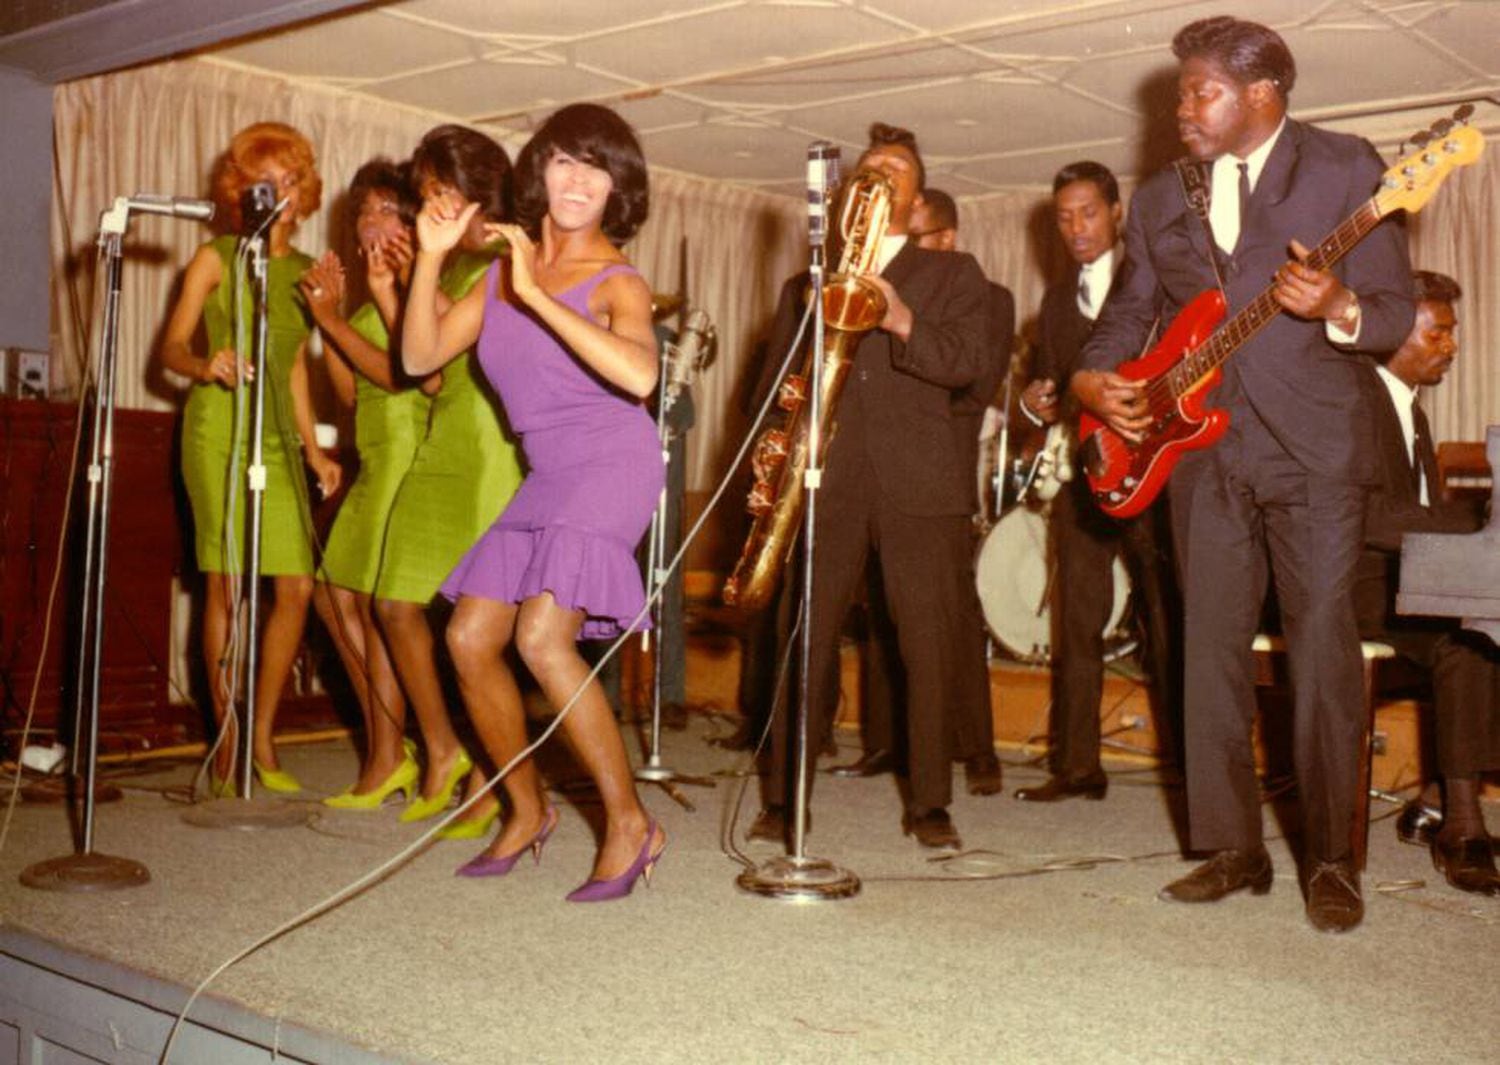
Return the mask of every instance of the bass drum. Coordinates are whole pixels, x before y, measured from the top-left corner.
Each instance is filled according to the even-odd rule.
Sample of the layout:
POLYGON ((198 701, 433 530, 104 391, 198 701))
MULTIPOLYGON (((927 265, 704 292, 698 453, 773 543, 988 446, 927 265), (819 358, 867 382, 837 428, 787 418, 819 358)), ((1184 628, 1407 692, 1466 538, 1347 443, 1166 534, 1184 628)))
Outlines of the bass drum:
MULTIPOLYGON (((1052 623, 1049 604, 1051 587, 1046 513, 1019 505, 1009 510, 985 537, 976 560, 977 590, 987 628, 994 639, 1013 657, 1028 664, 1050 665, 1052 650, 1052 623)), ((1112 566, 1113 605, 1104 630, 1106 662, 1125 656, 1135 649, 1137 642, 1126 621, 1131 582, 1124 563, 1117 555, 1112 566)))

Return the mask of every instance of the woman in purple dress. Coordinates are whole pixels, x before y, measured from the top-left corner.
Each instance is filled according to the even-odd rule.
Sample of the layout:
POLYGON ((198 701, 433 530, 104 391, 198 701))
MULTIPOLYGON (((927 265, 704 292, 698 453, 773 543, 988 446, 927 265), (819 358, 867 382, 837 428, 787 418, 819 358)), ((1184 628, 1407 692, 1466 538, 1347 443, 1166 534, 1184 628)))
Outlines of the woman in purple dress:
MULTIPOLYGON (((565 107, 546 122, 518 157, 515 213, 519 224, 491 227, 510 249, 475 290, 439 315, 432 298, 441 259, 466 228, 474 208, 456 212, 439 200, 429 201, 418 218, 419 244, 403 336, 403 356, 408 373, 427 374, 477 340, 480 363, 521 439, 530 472, 505 512, 465 555, 442 588, 457 604, 446 634, 467 708, 493 760, 504 767, 528 741, 520 694, 503 652, 513 643, 555 709, 575 699, 563 732, 600 791, 607 823, 590 880, 567 897, 575 902, 620 898, 652 870, 667 840, 638 800, 623 741, 602 690, 575 646, 579 638, 606 638, 643 622, 644 590, 634 555, 664 482, 657 432, 641 401, 655 390, 658 368, 649 288, 618 249, 647 217, 648 195, 645 161, 631 127, 610 109, 587 104, 565 107)), ((535 764, 528 758, 504 779, 511 812, 491 847, 458 871, 467 876, 504 875, 528 849, 538 858, 559 817, 546 800, 535 764)))

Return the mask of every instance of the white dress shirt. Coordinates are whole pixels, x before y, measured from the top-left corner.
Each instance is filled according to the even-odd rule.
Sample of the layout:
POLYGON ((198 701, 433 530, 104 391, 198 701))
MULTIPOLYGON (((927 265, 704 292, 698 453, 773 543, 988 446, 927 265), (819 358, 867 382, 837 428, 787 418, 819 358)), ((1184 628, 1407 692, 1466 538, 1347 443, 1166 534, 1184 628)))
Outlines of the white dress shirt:
POLYGON ((1419 501, 1424 507, 1429 505, 1429 495, 1424 471, 1415 454, 1415 431, 1413 409, 1417 399, 1418 392, 1384 366, 1377 366, 1377 372, 1388 391, 1402 430, 1408 461, 1416 472, 1419 486, 1419 501))

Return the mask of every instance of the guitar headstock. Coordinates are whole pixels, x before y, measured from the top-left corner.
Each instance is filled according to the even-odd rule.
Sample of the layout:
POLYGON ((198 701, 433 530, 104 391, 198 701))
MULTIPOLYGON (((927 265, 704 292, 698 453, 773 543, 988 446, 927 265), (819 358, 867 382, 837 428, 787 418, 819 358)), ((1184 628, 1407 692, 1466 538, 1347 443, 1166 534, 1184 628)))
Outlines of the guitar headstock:
MULTIPOLYGON (((1483 153, 1484 138, 1480 131, 1467 125, 1455 125, 1451 119, 1440 119, 1429 129, 1410 138, 1411 142, 1418 145, 1418 150, 1404 157, 1384 173, 1375 199, 1381 216, 1403 209, 1410 213, 1419 212, 1454 168, 1473 164, 1483 153)), ((1468 113, 1454 115, 1461 123, 1468 113)))

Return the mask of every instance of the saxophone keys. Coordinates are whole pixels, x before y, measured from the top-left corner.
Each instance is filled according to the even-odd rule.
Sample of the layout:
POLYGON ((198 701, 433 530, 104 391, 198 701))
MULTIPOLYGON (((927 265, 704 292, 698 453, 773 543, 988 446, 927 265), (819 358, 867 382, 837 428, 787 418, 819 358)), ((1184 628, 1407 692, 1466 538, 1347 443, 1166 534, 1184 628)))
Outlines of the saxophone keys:
POLYGON ((792 412, 798 409, 805 403, 807 395, 807 383, 804 376, 790 373, 783 381, 778 392, 778 405, 783 411, 792 412))

